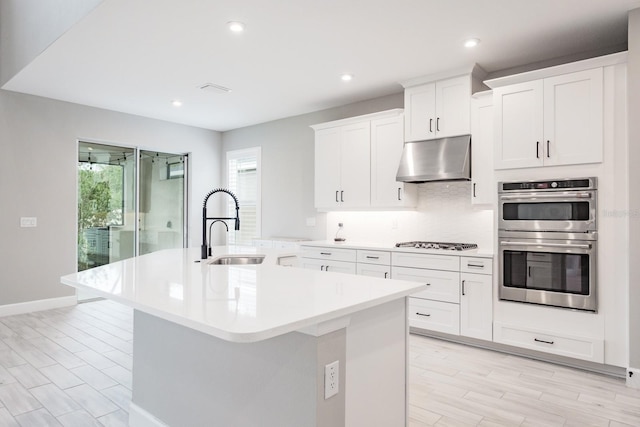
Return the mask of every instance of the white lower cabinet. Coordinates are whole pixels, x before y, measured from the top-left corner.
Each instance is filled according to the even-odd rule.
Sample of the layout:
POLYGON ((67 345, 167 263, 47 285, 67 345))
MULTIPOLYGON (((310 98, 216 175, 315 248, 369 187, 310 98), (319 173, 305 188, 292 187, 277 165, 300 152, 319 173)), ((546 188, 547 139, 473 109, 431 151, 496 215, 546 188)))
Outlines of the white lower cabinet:
POLYGON ((459 289, 460 277, 460 273, 456 271, 449 271, 431 270, 416 268, 398 267, 394 266, 392 269, 392 275, 394 279, 412 281, 424 283, 424 290, 418 292, 412 295, 412 297, 428 299, 438 301, 457 303, 460 301, 460 293, 459 289))
POLYGON ((460 331, 460 310, 458 304, 430 300, 418 298, 410 298, 409 303, 409 324, 413 327, 441 332, 454 335, 458 335, 460 331))
POLYGON ((492 283, 492 276, 480 274, 462 273, 460 275, 461 282, 460 305, 460 335, 480 339, 491 341, 493 333, 492 327, 493 321, 493 315, 492 308, 493 304, 492 283))
POLYGON ((568 335, 549 330, 531 328, 500 322, 495 322, 494 327, 494 341, 500 343, 558 355, 600 363, 604 363, 604 340, 591 337, 581 337, 573 334, 568 335))
POLYGON ((366 276, 375 277, 387 279, 391 277, 390 268, 388 265, 366 264, 362 263, 358 263, 356 267, 356 274, 366 276))
POLYGON ((352 274, 356 274, 356 264, 351 262, 337 261, 317 259, 307 258, 300 258, 300 267, 307 269, 345 273, 352 274))

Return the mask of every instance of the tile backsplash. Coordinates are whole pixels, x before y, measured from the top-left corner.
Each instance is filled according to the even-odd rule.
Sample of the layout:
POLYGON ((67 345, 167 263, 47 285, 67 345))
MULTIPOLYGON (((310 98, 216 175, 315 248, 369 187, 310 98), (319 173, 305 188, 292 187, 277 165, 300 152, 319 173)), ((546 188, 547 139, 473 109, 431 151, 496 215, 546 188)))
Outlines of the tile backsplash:
POLYGON ((344 223, 344 231, 348 241, 357 242, 379 242, 385 244, 391 244, 402 241, 418 240, 475 243, 481 248, 491 250, 493 243, 493 211, 471 205, 471 183, 467 181, 437 182, 418 184, 418 205, 415 210, 405 211, 370 211, 348 212, 329 212, 327 218, 327 239, 333 239, 339 222, 344 223))

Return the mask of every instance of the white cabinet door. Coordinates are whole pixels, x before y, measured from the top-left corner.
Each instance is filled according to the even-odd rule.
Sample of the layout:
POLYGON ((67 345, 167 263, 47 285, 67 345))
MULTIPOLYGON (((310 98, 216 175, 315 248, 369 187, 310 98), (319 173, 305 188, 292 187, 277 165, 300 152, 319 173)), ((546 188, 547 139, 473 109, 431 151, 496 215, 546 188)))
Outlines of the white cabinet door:
POLYGON ((340 170, 341 182, 339 199, 341 207, 347 207, 351 208, 366 207, 370 206, 370 121, 367 122, 341 127, 342 138, 341 145, 341 161, 340 170))
POLYGON ((404 95, 405 100, 404 104, 405 108, 405 141, 416 141, 435 138, 436 105, 436 87, 435 82, 423 85, 407 88, 404 95))
POLYGON ((468 134, 470 133, 470 109, 471 81, 469 76, 462 76, 436 82, 436 108, 435 133, 437 137, 444 137, 468 134))
POLYGON ((487 92, 482 95, 472 99, 471 120, 472 170, 471 200, 473 204, 492 204, 496 187, 494 183, 493 168, 493 147, 494 149, 493 130, 494 126, 493 119, 493 98, 491 92, 487 92))
POLYGON ((492 275, 460 273, 461 285, 460 308, 460 334, 469 337, 491 341, 493 328, 492 322, 493 316, 492 275))
POLYGON ((338 272, 350 274, 356 274, 356 264, 348 262, 334 261, 306 258, 300 258, 300 267, 307 269, 323 271, 338 272))
POLYGON ((504 169, 543 166, 543 80, 537 80, 498 88, 494 90, 493 103, 495 110, 495 123, 494 134, 495 142, 494 165, 495 169, 504 169))
POLYGON ((417 198, 416 185, 397 182, 396 176, 404 145, 403 116, 399 115, 395 117, 373 120, 371 122, 371 207, 415 207, 417 198))
POLYGON ((341 131, 339 127, 317 130, 315 136, 315 207, 331 208, 339 206, 339 202, 341 159, 341 131))
POLYGON ((390 278, 390 266, 386 265, 371 264, 357 263, 356 269, 357 275, 360 275, 372 277, 383 278, 385 279, 390 278))
POLYGON ((603 158, 603 68, 589 70, 552 77, 544 80, 544 165, 563 165, 602 162, 603 158))

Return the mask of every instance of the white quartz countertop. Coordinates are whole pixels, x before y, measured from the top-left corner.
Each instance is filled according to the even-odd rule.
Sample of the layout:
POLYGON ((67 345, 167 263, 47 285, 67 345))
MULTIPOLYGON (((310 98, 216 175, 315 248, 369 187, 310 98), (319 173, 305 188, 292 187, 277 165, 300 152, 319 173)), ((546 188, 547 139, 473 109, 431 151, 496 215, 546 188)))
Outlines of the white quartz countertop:
POLYGON ((300 246, 332 247, 336 248, 368 250, 380 250, 396 252, 404 252, 428 254, 466 256, 474 257, 493 258, 493 252, 482 248, 457 251, 458 250, 426 249, 408 247, 396 247, 394 243, 364 242, 353 242, 349 241, 341 242, 336 242, 332 240, 326 240, 324 241, 310 241, 300 242, 300 246))
POLYGON ((267 256, 261 265, 210 265, 204 260, 199 263, 200 248, 164 250, 63 276, 60 281, 67 285, 82 289, 153 315, 228 341, 237 342, 255 342, 295 331, 303 330, 344 317, 356 312, 404 297, 423 288, 420 283, 310 270, 277 265, 277 257, 291 255, 281 250, 250 247, 213 247, 213 259, 224 254, 263 254, 267 256))

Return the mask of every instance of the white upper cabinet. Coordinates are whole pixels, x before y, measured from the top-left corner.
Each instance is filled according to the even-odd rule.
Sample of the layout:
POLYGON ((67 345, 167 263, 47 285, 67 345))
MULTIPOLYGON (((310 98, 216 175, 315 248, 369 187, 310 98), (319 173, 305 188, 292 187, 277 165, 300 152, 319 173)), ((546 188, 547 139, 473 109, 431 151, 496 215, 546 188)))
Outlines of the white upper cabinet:
POLYGON ((471 135, 472 154, 471 158, 472 164, 471 170, 472 174, 471 197, 472 205, 492 204, 495 192, 493 161, 493 155, 494 141, 493 137, 494 119, 493 97, 490 91, 474 94, 471 103, 471 135))
POLYGON ((495 88, 494 90, 495 124, 495 169, 502 169, 592 163, 601 162, 603 149, 603 68, 599 67, 495 88))
POLYGON ((315 207, 321 210, 344 209, 357 209, 373 207, 415 207, 415 186, 396 182, 396 175, 403 147, 403 109, 395 109, 311 126, 315 131, 315 207))
POLYGON ((405 141, 416 141, 465 134, 470 133, 470 112, 471 78, 470 74, 458 77, 412 86, 405 88, 405 141))
POLYGON ((370 122, 364 122, 317 130, 315 140, 315 206, 320 208, 354 207, 352 208, 368 207, 370 202, 370 122))
POLYGON ((371 207, 415 207, 417 202, 417 188, 415 184, 406 184, 395 180, 404 145, 403 134, 403 114, 392 117, 371 120, 371 207))

